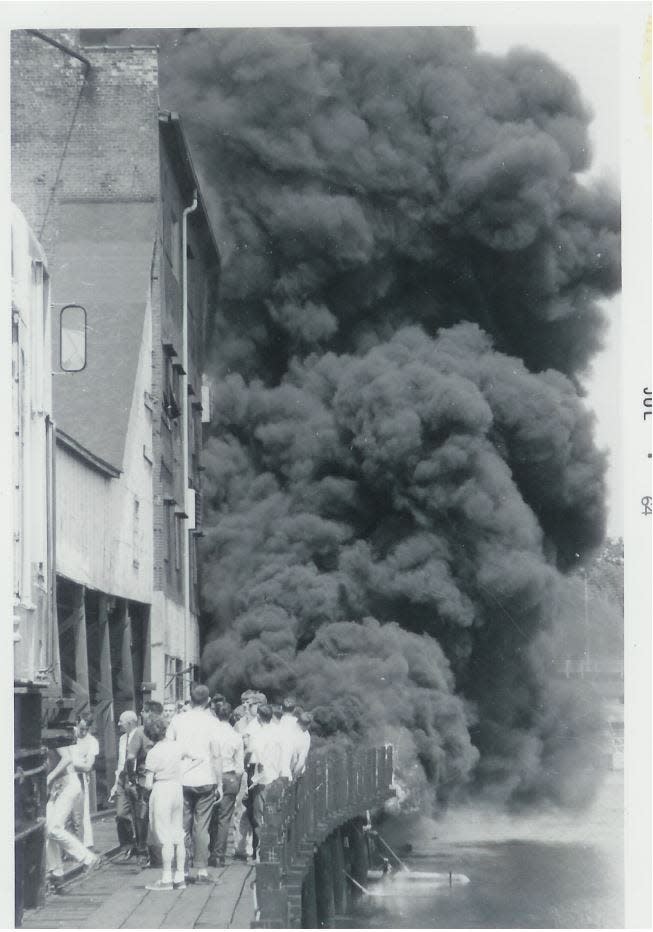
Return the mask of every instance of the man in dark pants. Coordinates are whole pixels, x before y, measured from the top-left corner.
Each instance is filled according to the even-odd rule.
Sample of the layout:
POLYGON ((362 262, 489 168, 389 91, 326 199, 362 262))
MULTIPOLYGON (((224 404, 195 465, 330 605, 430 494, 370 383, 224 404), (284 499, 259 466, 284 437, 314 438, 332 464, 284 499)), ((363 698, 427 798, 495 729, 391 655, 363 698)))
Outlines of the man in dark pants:
POLYGON ((281 776, 282 754, 281 737, 278 726, 271 726, 272 707, 264 703, 258 707, 257 716, 260 727, 252 735, 249 746, 254 771, 248 797, 252 823, 253 837, 253 857, 257 859, 260 837, 260 830, 264 821, 266 794, 266 788, 281 776))
MULTIPOLYGON (((147 844, 149 821, 149 801, 150 791, 147 786, 147 778, 145 768, 145 759, 153 744, 144 732, 142 723, 131 732, 127 747, 127 789, 130 799, 134 824, 136 849, 142 866, 158 867, 162 866, 160 850, 147 844)), ((142 715, 143 722, 150 715, 162 716, 163 712, 162 704, 155 701, 149 701, 144 704, 142 715)))
POLYGON ((119 742, 118 760, 114 784, 109 796, 109 801, 115 800, 118 841, 122 849, 124 858, 128 859, 136 853, 132 807, 127 786, 127 778, 125 773, 128 742, 131 734, 138 724, 138 719, 135 712, 128 710, 121 714, 118 723, 121 734, 119 742))
POLYGON ((210 849, 209 866, 224 866, 229 830, 244 770, 244 754, 242 737, 238 733, 229 723, 232 711, 230 704, 226 702, 220 702, 215 706, 214 711, 218 724, 220 751, 222 766, 223 796, 213 810, 209 832, 210 840, 210 849))
POLYGON ((209 707, 209 690, 205 685, 194 683, 190 690, 191 701, 189 710, 174 717, 168 729, 168 738, 178 742, 188 761, 182 782, 184 802, 184 826, 186 846, 186 872, 191 880, 197 883, 211 883, 208 873, 209 837, 209 826, 215 802, 222 797, 222 767, 217 719, 211 714, 209 707), (194 878, 190 872, 194 868, 197 872, 194 878))

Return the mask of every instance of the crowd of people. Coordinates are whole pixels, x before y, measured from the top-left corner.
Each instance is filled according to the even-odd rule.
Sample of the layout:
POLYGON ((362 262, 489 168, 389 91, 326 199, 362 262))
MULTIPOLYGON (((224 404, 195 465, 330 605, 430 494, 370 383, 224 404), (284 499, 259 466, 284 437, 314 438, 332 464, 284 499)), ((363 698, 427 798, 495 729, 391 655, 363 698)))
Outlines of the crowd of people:
MULTIPOLYGON (((260 829, 264 821, 267 788, 277 780, 288 785, 303 773, 310 746, 311 717, 289 696, 280 704, 268 704, 265 694, 252 690, 245 691, 235 711, 221 693, 212 697, 205 684, 192 684, 188 701, 170 709, 153 700, 145 703, 140 720, 134 711, 124 711, 119 718, 120 737, 115 782, 108 797, 115 802, 118 839, 124 860, 136 859, 144 866, 161 867, 161 877, 147 888, 153 891, 183 889, 187 882, 210 883, 208 868, 225 865, 230 830, 233 824, 235 835, 234 858, 245 860, 258 857, 260 829)), ((66 826, 84 798, 84 781, 98 752, 97 743, 88 730, 88 719, 77 730, 77 745, 59 750, 60 758, 49 774, 50 796, 47 819, 48 843, 48 867, 54 879, 61 874, 61 851, 92 868, 99 863, 85 829, 87 818, 82 816, 81 838, 66 826)))

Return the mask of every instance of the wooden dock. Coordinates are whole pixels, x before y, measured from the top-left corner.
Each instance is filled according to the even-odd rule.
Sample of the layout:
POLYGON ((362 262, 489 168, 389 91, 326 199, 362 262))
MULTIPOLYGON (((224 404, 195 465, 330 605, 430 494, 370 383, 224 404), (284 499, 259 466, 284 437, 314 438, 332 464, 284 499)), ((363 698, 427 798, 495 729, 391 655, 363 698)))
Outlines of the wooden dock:
POLYGON ((229 862, 225 868, 209 869, 212 884, 190 885, 183 891, 163 892, 146 891, 145 886, 160 877, 160 870, 142 869, 130 863, 114 860, 70 883, 63 894, 48 896, 44 907, 24 913, 23 929, 85 929, 120 928, 163 929, 167 928, 228 929, 249 929, 255 917, 253 881, 255 877, 255 866, 236 861, 229 862))

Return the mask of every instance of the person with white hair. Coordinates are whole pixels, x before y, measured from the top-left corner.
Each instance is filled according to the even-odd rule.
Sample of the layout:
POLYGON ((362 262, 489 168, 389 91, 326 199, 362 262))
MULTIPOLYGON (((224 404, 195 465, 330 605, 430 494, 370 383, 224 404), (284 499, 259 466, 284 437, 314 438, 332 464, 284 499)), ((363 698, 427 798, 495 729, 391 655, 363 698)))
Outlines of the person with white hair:
POLYGON ((126 710, 119 717, 118 724, 120 735, 118 750, 118 759, 114 784, 109 795, 109 801, 115 801, 116 811, 116 823, 118 840, 123 852, 122 857, 127 859, 135 855, 135 838, 132 814, 132 805, 126 787, 126 777, 125 773, 127 750, 130 735, 137 726, 138 718, 135 712, 131 710, 126 710))

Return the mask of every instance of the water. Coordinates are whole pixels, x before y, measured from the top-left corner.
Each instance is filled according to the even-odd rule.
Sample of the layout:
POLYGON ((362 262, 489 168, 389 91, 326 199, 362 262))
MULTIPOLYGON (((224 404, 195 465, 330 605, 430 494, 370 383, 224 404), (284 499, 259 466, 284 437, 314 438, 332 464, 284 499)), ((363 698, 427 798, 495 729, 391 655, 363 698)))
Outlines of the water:
MULTIPOLYGON (((623 888, 623 780, 612 774, 594 810, 579 818, 556 815, 531 820, 487 819, 481 826, 477 817, 468 825, 462 813, 457 838, 444 826, 423 819, 412 833, 414 850, 403 860, 414 870, 464 873, 471 879, 469 884, 418 889, 414 883, 393 890, 391 881, 369 886, 381 895, 363 897, 356 906, 349 928, 618 928, 624 925, 623 888), (438 838, 432 838, 434 825, 438 830, 438 838), (463 837, 477 835, 477 840, 463 837)), ((446 823, 454 826, 455 814, 446 823)))

